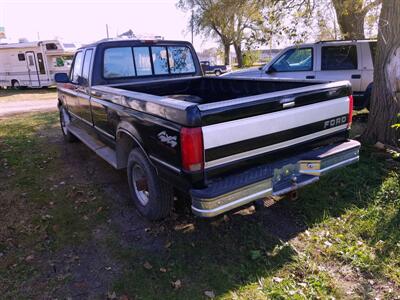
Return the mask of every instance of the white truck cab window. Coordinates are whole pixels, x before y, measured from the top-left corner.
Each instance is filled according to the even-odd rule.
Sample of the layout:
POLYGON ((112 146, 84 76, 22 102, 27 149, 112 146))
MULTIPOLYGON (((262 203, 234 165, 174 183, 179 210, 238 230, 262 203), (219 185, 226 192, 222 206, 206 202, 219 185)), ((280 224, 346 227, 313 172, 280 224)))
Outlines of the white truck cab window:
POLYGON ((280 57, 277 60, 272 66, 275 72, 288 72, 309 71, 313 70, 313 48, 292 48, 287 51, 280 57))

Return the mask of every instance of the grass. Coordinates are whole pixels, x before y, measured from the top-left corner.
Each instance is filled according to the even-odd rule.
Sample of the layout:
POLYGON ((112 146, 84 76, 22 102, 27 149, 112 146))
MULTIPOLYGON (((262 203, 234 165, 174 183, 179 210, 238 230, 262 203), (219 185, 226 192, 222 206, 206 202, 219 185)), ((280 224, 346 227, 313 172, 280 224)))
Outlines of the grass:
POLYGON ((400 229, 400 182, 398 166, 389 165, 386 161, 386 157, 367 148, 362 153, 362 159, 358 165, 344 169, 326 177, 321 182, 301 191, 301 199, 294 203, 285 201, 280 204, 286 209, 296 211, 308 225, 310 229, 285 243, 265 232, 265 225, 259 217, 254 215, 244 221, 235 219, 222 224, 204 236, 201 222, 185 233, 175 233, 171 236, 172 246, 167 256, 160 258, 159 253, 152 257, 144 253, 139 254, 129 250, 120 258, 132 267, 116 284, 115 289, 122 294, 135 295, 142 299, 150 299, 155 296, 167 299, 204 299, 204 291, 211 290, 221 299, 323 299, 346 298, 350 299, 361 297, 366 294, 383 296, 387 299, 394 299, 400 285, 400 229), (346 290, 342 281, 346 281, 346 276, 340 273, 347 265, 353 277, 352 291, 346 290), (150 271, 143 268, 139 257, 146 257, 154 268, 150 271), (171 289, 171 283, 178 279, 182 280, 182 290, 171 289), (166 274, 159 272, 160 266, 171 270, 166 274), (361 285, 366 282, 370 290, 366 292, 361 285), (330 271, 336 267, 338 271, 330 271))
POLYGON ((57 92, 55 88, 45 88, 43 89, 23 89, 19 90, 7 89, 0 89, 0 104, 2 103, 19 101, 36 100, 49 100, 57 98, 57 92))
MULTIPOLYGON (((112 258, 120 271, 107 280, 108 290, 119 297, 133 299, 204 299, 214 296, 219 299, 351 299, 364 298, 396 299, 400 292, 400 166, 385 154, 365 146, 362 151, 360 163, 333 173, 325 177, 318 183, 301 190, 300 199, 294 202, 285 199, 262 211, 255 213, 250 209, 209 220, 180 215, 160 223, 143 225, 144 233, 125 238, 129 231, 118 226, 112 202, 101 187, 89 180, 70 177, 80 172, 62 160, 65 147, 52 133, 58 121, 55 113, 23 115, 0 120, 0 205, 0 291, 4 298, 43 298, 64 285, 75 276, 72 271, 64 278, 45 278, 43 264, 58 259, 68 248, 87 243, 94 239, 93 232, 98 226, 109 227, 109 233, 97 239, 96 246, 112 258), (272 234, 274 228, 286 229, 291 226, 295 228, 286 239, 272 234), (306 225, 307 230, 294 226, 298 222, 306 225), (280 220, 283 211, 286 219, 280 220)), ((63 299, 69 295, 58 295, 63 299)))
MULTIPOLYGON (((67 246, 81 243, 89 237, 93 226, 104 219, 103 212, 97 214, 96 210, 103 205, 96 187, 83 183, 73 184, 64 163, 59 159, 61 149, 60 145, 49 143, 47 139, 42 136, 40 132, 49 130, 57 124, 57 115, 53 113, 29 114, 23 117, 12 117, 0 121, 0 163, 2 167, 0 171, 0 213, 2 217, 0 223, 0 289, 2 297, 13 298, 22 293, 22 283, 32 281, 42 276, 43 264, 47 265, 50 254, 67 246)), ((45 291, 33 288, 24 296, 29 297, 45 291)))

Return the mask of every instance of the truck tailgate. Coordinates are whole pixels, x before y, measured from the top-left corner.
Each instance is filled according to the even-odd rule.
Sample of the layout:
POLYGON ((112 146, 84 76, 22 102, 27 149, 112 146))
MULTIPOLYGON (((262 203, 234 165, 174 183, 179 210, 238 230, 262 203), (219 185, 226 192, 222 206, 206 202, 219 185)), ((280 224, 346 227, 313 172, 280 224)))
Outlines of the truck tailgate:
MULTIPOLYGON (((296 106, 296 96, 291 95, 292 104, 287 102, 288 97, 282 97, 272 100, 281 104, 282 109, 276 111, 263 113, 253 116, 203 126, 204 160, 205 169, 211 169, 238 161, 261 155, 313 141, 348 130, 350 109, 352 100, 351 96, 341 93, 340 97, 328 99, 321 99, 321 102, 315 101, 311 104, 296 106)), ((313 88, 317 91, 320 87, 316 84, 313 88)))

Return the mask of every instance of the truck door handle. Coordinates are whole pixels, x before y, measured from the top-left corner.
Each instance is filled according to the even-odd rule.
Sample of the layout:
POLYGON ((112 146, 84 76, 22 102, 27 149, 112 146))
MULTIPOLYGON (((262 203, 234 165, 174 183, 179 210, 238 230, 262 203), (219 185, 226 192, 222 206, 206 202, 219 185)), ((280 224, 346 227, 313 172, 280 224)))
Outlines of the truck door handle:
POLYGON ((313 75, 310 75, 306 76, 306 79, 315 79, 315 76, 313 75))
POLYGON ((359 74, 354 74, 350 77, 353 79, 360 79, 361 77, 361 75, 359 74))

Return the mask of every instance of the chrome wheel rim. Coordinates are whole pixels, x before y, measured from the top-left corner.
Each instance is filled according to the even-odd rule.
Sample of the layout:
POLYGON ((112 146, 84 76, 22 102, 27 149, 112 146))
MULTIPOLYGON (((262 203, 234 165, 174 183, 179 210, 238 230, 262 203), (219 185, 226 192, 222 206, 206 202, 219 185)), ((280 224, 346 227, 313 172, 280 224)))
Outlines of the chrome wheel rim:
POLYGON ((132 167, 132 182, 134 189, 136 195, 141 205, 145 206, 147 205, 149 201, 149 197, 148 182, 147 177, 144 171, 140 165, 136 164, 135 163, 132 167))

